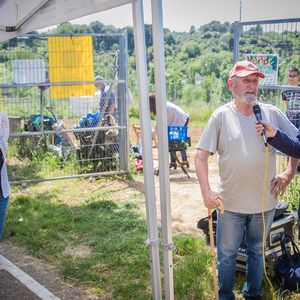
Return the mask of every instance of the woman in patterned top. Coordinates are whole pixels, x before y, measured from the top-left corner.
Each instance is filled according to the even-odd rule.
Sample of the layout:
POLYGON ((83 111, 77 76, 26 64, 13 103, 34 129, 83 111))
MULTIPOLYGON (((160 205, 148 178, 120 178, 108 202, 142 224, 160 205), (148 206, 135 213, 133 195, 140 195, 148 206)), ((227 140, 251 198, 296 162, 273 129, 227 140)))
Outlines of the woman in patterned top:
POLYGON ((5 158, 7 151, 7 147, 8 149, 7 143, 9 135, 9 121, 7 116, 2 112, 0 112, 0 171, 1 169, 0 176, 1 187, 0 190, 0 240, 1 238, 4 226, 7 208, 9 197, 11 190, 9 183, 7 174, 7 170, 5 162, 5 158))

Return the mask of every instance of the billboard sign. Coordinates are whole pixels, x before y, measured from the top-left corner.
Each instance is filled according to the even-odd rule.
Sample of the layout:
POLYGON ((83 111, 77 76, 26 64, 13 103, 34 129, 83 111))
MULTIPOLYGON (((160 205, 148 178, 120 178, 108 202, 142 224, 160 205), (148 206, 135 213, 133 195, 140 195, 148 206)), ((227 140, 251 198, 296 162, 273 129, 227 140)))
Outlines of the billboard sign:
POLYGON ((259 71, 265 75, 265 78, 260 78, 260 82, 259 80, 260 85, 277 85, 278 83, 278 68, 279 54, 245 54, 245 59, 252 62, 254 64, 259 68, 259 71))

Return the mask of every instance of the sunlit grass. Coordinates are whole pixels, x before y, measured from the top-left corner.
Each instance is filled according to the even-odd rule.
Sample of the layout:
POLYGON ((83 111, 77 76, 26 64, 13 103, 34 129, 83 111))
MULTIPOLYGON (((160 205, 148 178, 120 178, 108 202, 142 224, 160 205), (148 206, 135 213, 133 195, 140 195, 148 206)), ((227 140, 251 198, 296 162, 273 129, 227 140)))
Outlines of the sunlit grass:
MULTIPOLYGON (((11 199, 8 211, 4 236, 14 243, 27 249, 31 255, 47 261, 57 267, 62 277, 72 284, 84 284, 93 289, 100 295, 109 295, 117 299, 148 299, 152 297, 149 249, 142 246, 147 238, 147 229, 145 216, 141 212, 143 201, 140 194, 131 194, 130 198, 124 194, 123 199, 110 200, 118 190, 97 187, 97 184, 101 185, 101 181, 95 181, 93 185, 83 179, 78 180, 58 181, 32 185, 28 192, 22 193, 19 188, 15 187, 11 199), (79 192, 78 186, 82 187, 79 192)), ((205 299, 205 294, 212 290, 212 278, 210 272, 210 260, 209 249, 204 244, 204 238, 199 240, 194 237, 180 233, 175 233, 174 238, 179 255, 174 255, 174 266, 175 292, 179 299, 189 296, 199 299, 205 299)), ((110 178, 111 184, 114 185, 114 179, 110 178)), ((161 263, 162 253, 160 249, 161 263)))

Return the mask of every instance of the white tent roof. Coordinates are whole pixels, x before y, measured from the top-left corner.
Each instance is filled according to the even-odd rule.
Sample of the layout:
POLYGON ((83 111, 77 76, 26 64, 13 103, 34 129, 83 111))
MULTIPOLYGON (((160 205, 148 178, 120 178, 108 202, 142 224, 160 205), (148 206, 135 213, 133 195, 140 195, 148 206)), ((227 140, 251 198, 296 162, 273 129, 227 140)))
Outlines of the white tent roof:
MULTIPOLYGON (((144 244, 149 246, 153 299, 162 299, 159 256, 158 251, 159 243, 157 223, 152 143, 149 102, 149 96, 146 51, 144 22, 143 5, 143 0, 0 0, 0 42, 43 28, 102 11, 130 3, 132 4, 135 42, 135 52, 137 69, 139 105, 142 141, 144 173, 144 184, 147 219, 147 229, 148 239, 144 244)), ((152 7, 153 38, 155 71, 157 118, 159 148, 158 146, 159 163, 162 240, 161 244, 164 255, 164 267, 165 299, 174 299, 173 284, 173 264, 171 251, 175 249, 172 240, 169 175, 169 171, 166 100, 164 50, 162 12, 162 0, 151 0, 152 7)))
POLYGON ((81 1, 71 0, 0 0, 0 42, 32 31, 54 25, 94 13, 106 10, 133 2, 130 0, 85 0, 81 1))

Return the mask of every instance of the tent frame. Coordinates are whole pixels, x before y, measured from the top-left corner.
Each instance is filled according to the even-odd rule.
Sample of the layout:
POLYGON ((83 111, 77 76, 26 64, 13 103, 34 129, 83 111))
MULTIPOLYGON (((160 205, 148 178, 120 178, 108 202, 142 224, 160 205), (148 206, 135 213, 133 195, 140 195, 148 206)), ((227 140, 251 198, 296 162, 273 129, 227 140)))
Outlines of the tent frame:
MULTIPOLYGON (((83 5, 81 0, 76 1, 54 0, 1 0, 0 5, 0 20, 9 24, 0 23, 0 42, 43 28, 81 17, 127 4, 132 4, 135 44, 135 48, 138 84, 138 96, 143 154, 145 196, 147 223, 147 239, 144 246, 149 246, 153 299, 162 299, 162 293, 159 254, 159 243, 157 219, 157 212, 155 192, 151 126, 150 118, 148 78, 143 7, 143 0, 85 0, 83 5), (1 11, 5 13, 1 19, 1 11), (21 14, 21 7, 25 11, 21 14)), ((171 212, 170 189, 167 128, 166 90, 165 77, 162 0, 151 0, 152 11, 153 40, 155 71, 157 120, 158 130, 158 140, 160 196, 161 207, 162 247, 164 258, 164 269, 165 299, 174 299, 173 284, 173 271, 172 250, 176 250, 172 242, 171 212)))

